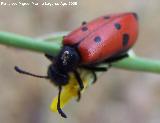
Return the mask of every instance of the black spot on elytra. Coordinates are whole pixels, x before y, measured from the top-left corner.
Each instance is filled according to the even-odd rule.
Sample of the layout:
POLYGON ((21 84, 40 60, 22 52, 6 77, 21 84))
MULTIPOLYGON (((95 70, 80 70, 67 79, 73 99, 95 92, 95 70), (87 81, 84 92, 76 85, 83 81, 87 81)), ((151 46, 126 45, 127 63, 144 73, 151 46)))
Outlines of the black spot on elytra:
POLYGON ((119 23, 115 23, 114 25, 117 30, 121 29, 121 25, 119 23))
POLYGON ((109 17, 111 16, 105 16, 102 18, 107 19, 111 18, 109 17))
POLYGON ((82 29, 82 31, 87 31, 89 29, 85 26, 83 26, 82 29))
POLYGON ((122 39, 123 43, 122 41, 123 45, 123 46, 127 46, 127 45, 129 41, 129 36, 126 32, 124 35, 123 33, 123 41, 122 39))
POLYGON ((84 21, 83 20, 82 25, 86 25, 87 23, 88 22, 84 21))
POLYGON ((133 15, 136 19, 137 21, 138 19, 138 15, 135 13, 133 13, 133 15))
POLYGON ((100 36, 96 36, 94 39, 94 41, 98 43, 99 42, 101 41, 101 37, 100 36))

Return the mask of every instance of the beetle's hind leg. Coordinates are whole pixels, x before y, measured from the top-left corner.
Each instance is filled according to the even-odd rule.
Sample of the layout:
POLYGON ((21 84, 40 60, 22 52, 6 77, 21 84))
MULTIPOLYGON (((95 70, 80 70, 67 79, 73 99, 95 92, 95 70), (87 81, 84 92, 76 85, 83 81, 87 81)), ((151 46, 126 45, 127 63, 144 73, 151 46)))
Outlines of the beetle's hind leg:
POLYGON ((79 66, 82 68, 93 71, 98 72, 103 72, 108 70, 108 68, 106 67, 102 67, 89 65, 85 65, 83 66, 79 66))
POLYGON ((103 61, 102 63, 109 63, 107 64, 111 65, 111 63, 116 62, 125 58, 129 57, 129 54, 128 53, 124 53, 124 54, 117 55, 113 57, 111 57, 103 61))
POLYGON ((92 71, 93 76, 93 80, 92 84, 96 83, 97 79, 97 75, 96 75, 95 71, 92 71))

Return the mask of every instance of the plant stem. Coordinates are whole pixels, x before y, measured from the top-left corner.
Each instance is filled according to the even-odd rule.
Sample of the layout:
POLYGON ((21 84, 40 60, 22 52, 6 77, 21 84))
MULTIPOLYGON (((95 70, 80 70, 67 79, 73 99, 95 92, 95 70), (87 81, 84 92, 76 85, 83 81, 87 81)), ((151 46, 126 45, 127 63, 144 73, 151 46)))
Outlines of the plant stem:
POLYGON ((53 44, 53 42, 46 42, 42 40, 38 39, 34 39, 27 37, 19 35, 6 32, 0 32, 0 44, 2 44, 12 46, 14 47, 26 49, 36 51, 50 54, 54 55, 58 55, 57 54, 60 50, 60 45, 56 44, 57 43, 53 44))
POLYGON ((160 61, 158 60, 153 60, 140 57, 136 56, 134 57, 130 57, 122 60, 115 63, 113 63, 113 66, 117 68, 127 69, 129 70, 140 71, 147 72, 160 73, 160 61))
MULTIPOLYGON (((57 34, 54 34, 50 36, 48 36, 44 39, 34 39, 27 37, 14 34, 6 32, 0 32, 0 44, 2 44, 11 46, 19 48, 22 48, 35 51, 49 54, 55 56, 58 54, 61 48, 62 37, 68 33, 68 32, 61 33, 56 35, 57 34)), ((118 68, 120 68, 130 70, 142 71, 149 72, 160 73, 160 61, 156 60, 152 60, 139 57, 135 56, 131 56, 131 57, 123 59, 123 60, 113 63, 113 67, 118 68)))

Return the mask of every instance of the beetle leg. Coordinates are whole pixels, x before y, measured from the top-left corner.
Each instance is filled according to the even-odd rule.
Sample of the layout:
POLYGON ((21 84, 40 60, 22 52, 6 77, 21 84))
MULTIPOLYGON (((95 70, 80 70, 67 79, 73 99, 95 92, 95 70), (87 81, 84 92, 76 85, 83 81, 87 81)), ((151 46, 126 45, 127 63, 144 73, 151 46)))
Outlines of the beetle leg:
POLYGON ((93 76, 94 78, 92 83, 94 84, 97 80, 97 76, 95 72, 96 71, 92 71, 93 76))
POLYGON ((81 97, 81 91, 84 87, 82 79, 81 80, 80 75, 75 69, 74 73, 80 88, 79 89, 77 92, 78 97, 77 100, 78 101, 80 101, 81 97))
POLYGON ((93 71, 100 72, 107 71, 109 69, 106 67, 98 67, 87 65, 83 66, 79 66, 85 69, 87 69, 93 71))
POLYGON ((81 91, 84 87, 83 82, 81 78, 80 77, 80 73, 79 75, 78 71, 75 70, 74 73, 75 76, 79 85, 81 91))
POLYGON ((54 61, 52 60, 56 58, 50 55, 46 54, 45 53, 45 57, 49 59, 50 61, 54 61))
POLYGON ((62 117, 67 118, 66 114, 63 112, 60 106, 60 99, 62 87, 60 85, 59 87, 58 100, 57 105, 57 109, 59 113, 62 117))
POLYGON ((78 94, 77 102, 79 102, 81 98, 81 90, 78 90, 77 94, 78 94))
POLYGON ((103 63, 109 63, 110 65, 110 63, 118 61, 123 59, 129 57, 129 54, 127 53, 119 55, 112 57, 111 57, 103 61, 103 63))

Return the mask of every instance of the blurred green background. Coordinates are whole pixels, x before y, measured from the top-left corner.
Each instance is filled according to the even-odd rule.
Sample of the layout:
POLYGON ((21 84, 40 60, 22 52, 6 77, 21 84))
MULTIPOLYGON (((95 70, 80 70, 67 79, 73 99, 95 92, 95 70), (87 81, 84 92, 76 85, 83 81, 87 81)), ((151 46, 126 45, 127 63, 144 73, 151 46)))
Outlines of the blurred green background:
MULTIPOLYGON (((65 119, 61 118, 58 113, 52 113, 49 108, 51 102, 54 96, 58 93, 57 88, 47 81, 42 79, 34 78, 17 74, 13 69, 15 65, 18 65, 24 69, 42 75, 46 74, 47 66, 51 63, 41 54, 0 45, 0 122, 3 123, 83 123, 90 123, 88 122, 97 123, 160 123, 160 75, 147 73, 134 72, 116 69, 111 69, 105 73, 98 79, 97 83, 90 87, 83 95, 82 99, 79 104, 73 101, 63 109, 67 114, 69 118, 65 119)), ((105 14, 125 12, 131 11, 135 12, 139 15, 140 31, 139 37, 134 49, 138 55, 154 59, 160 59, 159 49, 160 43, 159 38, 160 40, 160 1, 158 0, 100 0, 77 0, 77 6, 56 6, 52 7, 42 6, 4 6, 0 5, 0 30, 12 32, 33 37, 38 37, 60 31, 72 30, 79 26, 83 20, 88 21, 105 14)), ((18 2, 26 2, 25 0, 1 0, 0 2, 5 2, 9 3, 18 2)), ((54 0, 50 1, 46 0, 37 2, 61 2, 60 0, 54 0)), ((36 2, 35 0, 28 0, 27 2, 36 2)), ((69 0, 72 2, 76 2, 76 0, 69 0)), ((64 0, 63 2, 68 2, 70 1, 64 0)))

